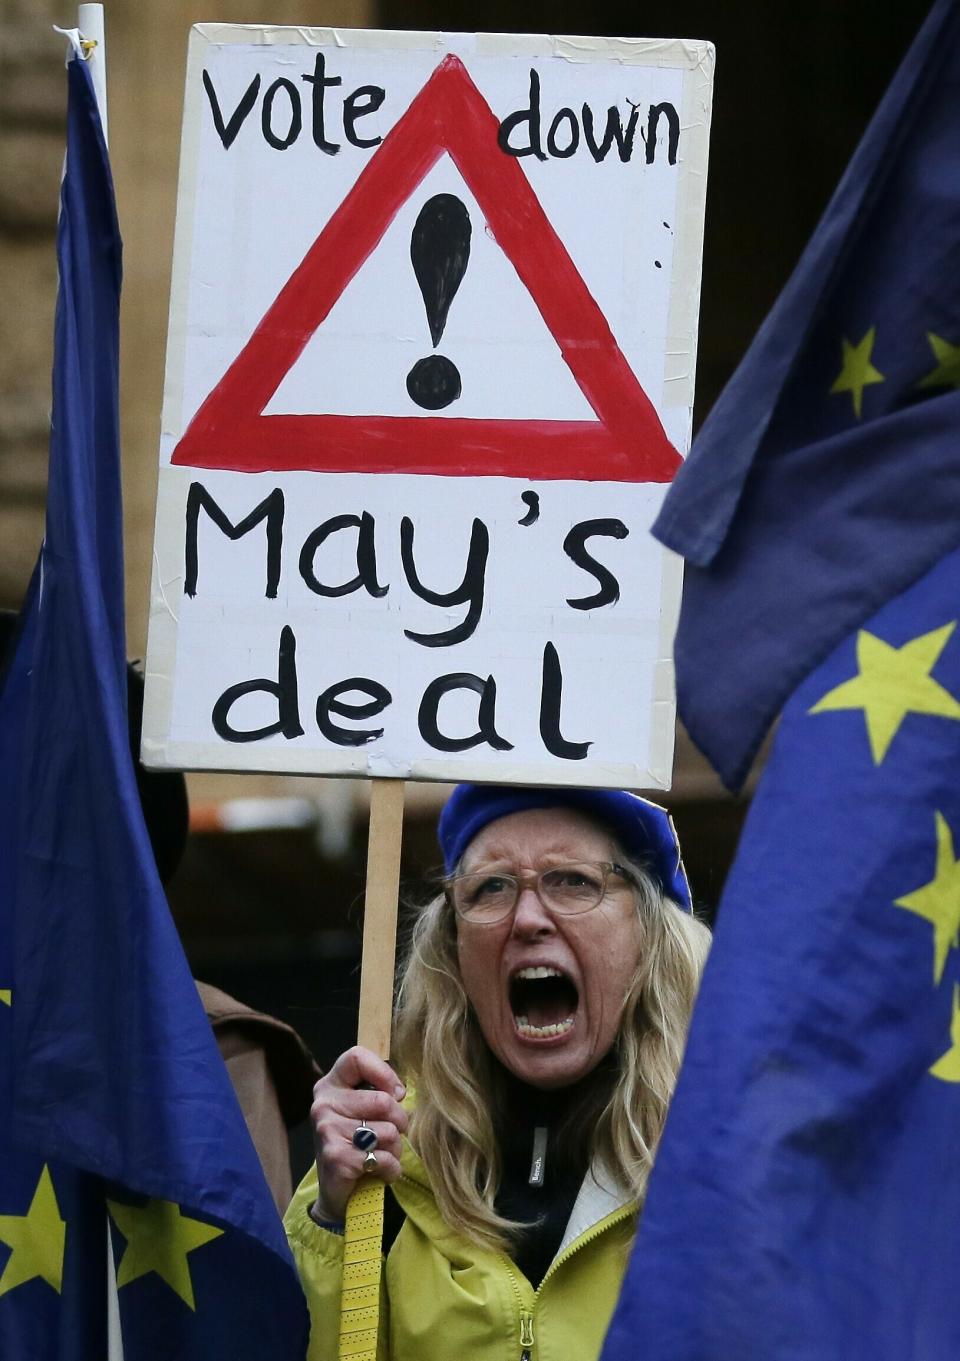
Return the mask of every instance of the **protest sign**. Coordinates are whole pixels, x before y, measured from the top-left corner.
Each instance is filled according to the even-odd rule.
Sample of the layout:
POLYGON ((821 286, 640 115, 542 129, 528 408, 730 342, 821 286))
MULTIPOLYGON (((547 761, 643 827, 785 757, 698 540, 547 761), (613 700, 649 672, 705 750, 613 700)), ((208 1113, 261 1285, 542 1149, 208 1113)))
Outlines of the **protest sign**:
POLYGON ((689 442, 713 52, 705 43, 200 25, 191 33, 163 424, 143 755, 150 764, 197 768, 639 787, 669 786, 673 738, 672 638, 680 590, 680 566, 647 532, 689 442))

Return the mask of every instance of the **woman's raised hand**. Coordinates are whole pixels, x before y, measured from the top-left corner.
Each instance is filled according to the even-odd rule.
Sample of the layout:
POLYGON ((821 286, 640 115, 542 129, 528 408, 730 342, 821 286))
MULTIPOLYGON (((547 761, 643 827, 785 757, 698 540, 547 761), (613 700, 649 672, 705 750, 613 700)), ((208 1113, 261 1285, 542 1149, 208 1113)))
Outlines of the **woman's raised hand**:
POLYGON ((408 1127, 408 1114, 399 1103, 405 1094, 405 1088, 389 1064, 369 1050, 356 1046, 341 1055, 330 1070, 315 1085, 311 1116, 319 1183, 318 1198, 312 1212, 317 1220, 337 1223, 343 1220, 347 1201, 357 1181, 365 1171, 372 1171, 389 1183, 400 1176, 401 1135, 408 1127), (364 1167, 366 1152, 353 1146, 353 1134, 363 1121, 377 1137, 375 1167, 364 1167))

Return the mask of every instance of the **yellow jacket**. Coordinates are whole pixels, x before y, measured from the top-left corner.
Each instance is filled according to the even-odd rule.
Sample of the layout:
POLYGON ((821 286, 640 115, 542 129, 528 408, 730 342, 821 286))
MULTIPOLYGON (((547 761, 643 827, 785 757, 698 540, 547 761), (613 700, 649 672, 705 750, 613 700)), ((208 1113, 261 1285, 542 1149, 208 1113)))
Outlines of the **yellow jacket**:
MULTIPOLYGON (((636 1227, 637 1203, 599 1171, 588 1173, 575 1204, 561 1246, 540 1287, 536 1290, 507 1256, 479 1248, 450 1230, 440 1216, 422 1163, 405 1140, 402 1160, 403 1176, 391 1188, 407 1217, 386 1260, 378 1352, 379 1361, 566 1361, 596 1361, 619 1291, 636 1227)), ((317 1194, 316 1169, 311 1170, 295 1194, 284 1221, 311 1310, 309 1361, 336 1361, 338 1350, 339 1298, 344 1239, 315 1225, 307 1213, 317 1194)))

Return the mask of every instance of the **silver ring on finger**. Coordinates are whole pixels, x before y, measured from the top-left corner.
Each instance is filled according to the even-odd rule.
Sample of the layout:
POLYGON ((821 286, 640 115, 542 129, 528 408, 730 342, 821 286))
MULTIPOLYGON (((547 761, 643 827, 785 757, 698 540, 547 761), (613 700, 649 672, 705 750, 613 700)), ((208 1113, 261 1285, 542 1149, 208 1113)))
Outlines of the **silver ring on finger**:
POLYGON ((375 1170, 378 1165, 378 1160, 375 1153, 371 1150, 366 1155, 363 1162, 363 1169, 365 1173, 369 1173, 375 1170))
POLYGON ((352 1145, 360 1151, 371 1155, 378 1145, 378 1135, 366 1125, 365 1121, 361 1121, 352 1134, 352 1145))

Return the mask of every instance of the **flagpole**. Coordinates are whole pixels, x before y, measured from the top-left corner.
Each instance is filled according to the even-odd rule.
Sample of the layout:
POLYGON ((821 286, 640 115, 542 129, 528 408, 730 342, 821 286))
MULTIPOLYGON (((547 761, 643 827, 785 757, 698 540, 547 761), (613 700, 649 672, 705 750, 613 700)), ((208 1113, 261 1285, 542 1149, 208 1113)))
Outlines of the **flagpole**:
POLYGON ((106 1361, 124 1361, 123 1343, 116 1274, 116 1266, 111 1233, 109 1214, 105 1213, 107 1248, 107 1354, 106 1361))
POLYGON ((89 65, 98 106, 105 142, 108 142, 108 129, 104 8, 103 3, 83 3, 78 5, 78 24, 85 55, 89 65))
MULTIPOLYGON (((104 6, 100 3, 83 3, 78 5, 78 27, 82 49, 89 66, 105 143, 108 143, 108 121, 104 6)), ((109 1217, 105 1212, 107 1267, 107 1361, 123 1361, 124 1355, 116 1276, 116 1269, 109 1217)))

